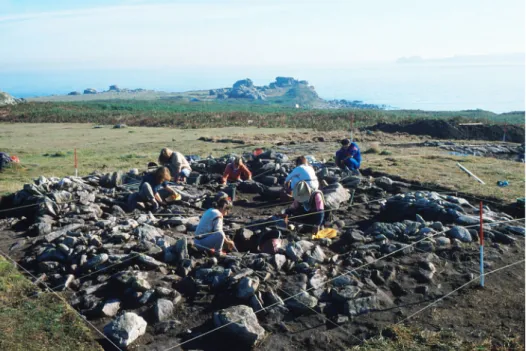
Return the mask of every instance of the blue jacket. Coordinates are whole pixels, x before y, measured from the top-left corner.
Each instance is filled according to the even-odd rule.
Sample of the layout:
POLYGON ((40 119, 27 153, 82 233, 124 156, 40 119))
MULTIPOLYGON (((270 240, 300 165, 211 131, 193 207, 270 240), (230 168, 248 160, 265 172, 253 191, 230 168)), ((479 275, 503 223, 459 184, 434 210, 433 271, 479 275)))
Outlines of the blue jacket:
POLYGON ((355 142, 352 142, 346 149, 342 148, 336 152, 336 158, 337 166, 341 167, 342 166, 340 162, 349 156, 350 156, 354 159, 359 163, 361 163, 361 154, 360 150, 358 146, 355 142))

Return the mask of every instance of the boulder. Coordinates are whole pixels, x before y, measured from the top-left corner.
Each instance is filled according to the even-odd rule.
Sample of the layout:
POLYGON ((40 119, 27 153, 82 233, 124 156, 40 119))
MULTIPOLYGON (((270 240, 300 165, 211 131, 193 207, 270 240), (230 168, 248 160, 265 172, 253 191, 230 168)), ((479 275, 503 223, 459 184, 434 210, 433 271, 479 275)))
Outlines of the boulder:
POLYGON ((96 90, 92 88, 88 88, 84 90, 84 94, 97 94, 97 90, 96 90))
POLYGON ((225 333, 229 334, 231 338, 229 341, 234 346, 236 341, 240 342, 248 346, 254 346, 263 339, 265 335, 265 331, 259 324, 255 313, 250 307, 243 305, 237 305, 215 312, 213 317, 214 325, 218 328, 227 325, 222 329, 225 333))
POLYGON ((472 237, 470 233, 465 227, 459 226, 455 226, 448 231, 448 235, 463 242, 470 242, 472 241, 472 237))
POLYGON ((158 299, 155 304, 153 310, 154 319, 158 322, 160 322, 168 320, 172 316, 174 309, 174 305, 171 300, 163 299, 158 299))
POLYGON ((325 201, 325 205, 326 209, 339 209, 342 204, 347 203, 350 199, 350 195, 348 191, 341 184, 337 183, 326 187, 322 190, 324 195, 325 201))
POLYGON ((14 105, 17 103, 15 99, 10 95, 7 93, 0 91, 0 106, 14 105))
POLYGON ((147 323, 143 318, 132 312, 128 312, 121 315, 104 327, 104 334, 120 347, 125 348, 127 347, 146 332, 147 323))
POLYGON ((105 301, 101 308, 101 315, 105 317, 114 317, 118 312, 120 308, 121 301, 117 299, 112 299, 105 301))

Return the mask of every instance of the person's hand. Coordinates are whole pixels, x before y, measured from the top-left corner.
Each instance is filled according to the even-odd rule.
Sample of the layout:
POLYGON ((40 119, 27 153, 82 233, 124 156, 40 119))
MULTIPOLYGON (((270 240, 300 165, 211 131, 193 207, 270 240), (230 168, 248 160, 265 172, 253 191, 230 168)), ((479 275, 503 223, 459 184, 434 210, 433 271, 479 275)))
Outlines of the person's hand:
POLYGON ((226 245, 228 250, 231 251, 234 249, 235 245, 233 241, 228 239, 224 241, 226 245))

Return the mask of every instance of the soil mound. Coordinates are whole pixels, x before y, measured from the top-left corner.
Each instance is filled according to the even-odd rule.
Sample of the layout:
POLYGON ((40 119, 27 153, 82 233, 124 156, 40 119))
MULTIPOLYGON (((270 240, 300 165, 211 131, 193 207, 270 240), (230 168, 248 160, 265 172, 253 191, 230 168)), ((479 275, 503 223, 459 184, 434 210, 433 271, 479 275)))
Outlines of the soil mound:
POLYGON ((380 131, 388 133, 393 133, 397 132, 415 135, 427 135, 433 138, 442 139, 468 139, 481 140, 502 141, 505 133, 507 142, 524 143, 525 133, 524 127, 514 125, 510 126, 498 125, 461 125, 445 120, 420 120, 414 122, 398 124, 388 123, 379 123, 366 129, 376 131, 380 131))

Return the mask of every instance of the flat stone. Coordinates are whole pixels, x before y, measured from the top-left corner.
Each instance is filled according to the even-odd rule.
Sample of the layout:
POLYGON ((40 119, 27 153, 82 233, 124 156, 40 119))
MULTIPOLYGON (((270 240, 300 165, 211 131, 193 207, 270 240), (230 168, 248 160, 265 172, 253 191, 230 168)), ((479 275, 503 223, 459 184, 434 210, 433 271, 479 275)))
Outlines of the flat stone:
POLYGON ((118 312, 120 308, 121 301, 117 299, 110 299, 103 303, 101 310, 101 313, 103 317, 114 317, 118 312))
POLYGON ((331 292, 331 297, 337 302, 339 302, 344 303, 345 301, 353 299, 360 293, 361 289, 355 286, 349 285, 344 288, 340 289, 332 289, 331 292))

